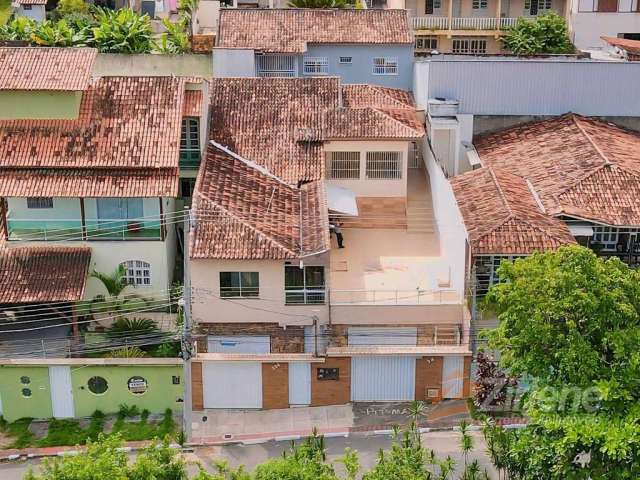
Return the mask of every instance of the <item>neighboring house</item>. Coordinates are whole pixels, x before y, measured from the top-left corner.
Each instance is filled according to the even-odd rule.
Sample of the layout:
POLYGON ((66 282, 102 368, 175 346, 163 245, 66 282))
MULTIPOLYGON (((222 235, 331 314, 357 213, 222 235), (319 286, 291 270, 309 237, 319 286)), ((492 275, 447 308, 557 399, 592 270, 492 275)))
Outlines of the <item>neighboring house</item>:
POLYGON ((564 17, 568 0, 520 0, 516 1, 496 0, 405 0, 405 6, 409 10, 416 41, 416 52, 429 53, 435 50, 441 53, 468 54, 494 54, 503 51, 499 38, 507 27, 514 26, 519 17, 532 18, 552 10, 564 17))
POLYGON ((182 358, 134 358, 130 359, 108 358, 38 359, 0 359, 0 370, 3 376, 0 385, 0 415, 9 423, 24 417, 37 419, 89 417, 97 410, 106 414, 117 413, 122 405, 134 405, 142 411, 147 410, 151 413, 159 414, 170 408, 175 412, 182 409, 183 396, 182 373, 182 358))
POLYGON ((570 9, 567 15, 572 40, 579 49, 588 50, 600 50, 602 47, 600 39, 603 36, 616 37, 629 40, 640 40, 640 0, 571 0, 570 9))
MULTIPOLYGON (((92 66, 97 52, 91 49, 57 48, 1 48, 0 53, 0 157, 0 195, 2 202, 3 241, 10 246, 20 245, 28 249, 54 244, 89 248, 91 253, 90 269, 110 274, 122 265, 126 270, 125 281, 145 296, 165 295, 172 283, 176 252, 176 224, 180 224, 180 216, 174 212, 181 178, 189 175, 182 167, 190 168, 194 177, 199 163, 201 118, 204 113, 202 103, 207 96, 203 85, 195 80, 172 77, 92 77, 92 66)), ((99 281, 90 278, 84 290, 84 298, 88 299, 105 292, 99 281)))
POLYGON ((47 1, 45 0, 14 0, 12 4, 14 11, 14 15, 17 17, 26 17, 36 21, 41 22, 46 19, 46 14, 45 9, 47 1))
POLYGON ((248 76, 271 77, 296 77, 339 76, 344 83, 364 83, 406 89, 411 89, 413 69, 413 39, 408 23, 407 12, 403 10, 306 9, 305 9, 223 9, 220 13, 220 21, 214 59, 215 64, 214 75, 219 77, 248 76))
POLYGON ((638 40, 633 40, 602 36, 602 40, 607 43, 611 55, 629 61, 640 61, 640 35, 638 40))
POLYGON ((328 405, 362 401, 405 401, 463 397, 469 393, 468 315, 463 300, 463 285, 454 285, 450 267, 441 256, 439 238, 434 227, 428 178, 416 145, 425 134, 410 92, 369 85, 341 85, 338 78, 213 79, 212 90, 210 145, 199 174, 194 201, 194 224, 190 243, 193 322, 198 351, 192 362, 193 409, 222 408, 285 408, 298 405, 328 405), (328 226, 340 220, 345 247, 340 249, 328 226))
POLYGON ((477 296, 484 295, 490 286, 497 281, 496 271, 502 260, 510 260, 540 251, 553 250, 563 245, 579 243, 590 248, 603 257, 617 257, 635 268, 640 262, 640 134, 588 117, 569 114, 557 118, 527 124, 479 137, 474 142, 482 167, 451 179, 451 183, 468 232, 471 260, 468 264, 471 283, 477 296))

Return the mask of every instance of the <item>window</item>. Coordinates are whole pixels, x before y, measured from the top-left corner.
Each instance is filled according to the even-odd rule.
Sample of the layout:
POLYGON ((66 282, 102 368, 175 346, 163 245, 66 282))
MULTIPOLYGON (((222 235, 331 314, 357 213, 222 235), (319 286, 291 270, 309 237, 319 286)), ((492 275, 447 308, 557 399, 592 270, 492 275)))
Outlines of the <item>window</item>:
POLYGON ((148 262, 137 260, 130 260, 119 264, 124 270, 123 283, 128 285, 146 287, 151 286, 150 265, 148 262))
POLYGON ((180 385, 181 381, 180 376, 174 376, 176 375, 172 376, 172 384, 175 385, 180 385))
POLYGON ((22 10, 32 10, 32 5, 28 4, 23 4, 20 6, 24 9, 22 10))
POLYGON ((197 117, 184 117, 182 121, 180 143, 180 167, 189 169, 199 167, 200 161, 200 143, 199 120, 197 117))
POLYGON ((327 177, 331 179, 360 179, 360 152, 328 152, 327 177))
POLYGON ((138 219, 143 217, 143 198, 97 198, 97 214, 98 220, 138 219))
POLYGON ((397 58, 385 57, 377 57, 373 59, 373 75, 397 75, 398 71, 398 63, 397 58))
POLYGON ((22 376, 20 379, 20 382, 25 385, 30 384, 31 382, 30 377, 26 376, 22 376))
POLYGON ((303 73, 306 75, 324 75, 328 74, 328 57, 304 57, 303 62, 303 73))
POLYGON ((475 260, 475 287, 476 295, 481 296, 487 293, 489 287, 499 282, 497 271, 503 261, 513 261, 523 256, 498 256, 488 255, 486 256, 478 256, 475 260))
POLYGON ((352 64, 352 57, 350 56, 340 56, 339 59, 339 63, 342 64, 352 64))
POLYGON ((286 304, 323 304, 325 300, 325 290, 324 267, 320 266, 306 266, 301 269, 296 266, 285 266, 285 298, 286 304))
POLYGON ((545 10, 550 10, 552 6, 552 0, 525 0, 524 5, 525 12, 529 14, 534 16, 540 13, 546 13, 545 10))
POLYGON ((366 152, 366 179, 402 179, 402 152, 366 152))
POLYGON ((220 272, 220 296, 224 298, 233 297, 259 297, 259 272, 220 272))
POLYGON ((105 393, 108 389, 108 382, 102 377, 98 376, 94 376, 88 380, 88 384, 87 384, 89 391, 97 395, 105 393))
POLYGON ((425 14, 429 15, 434 13, 434 9, 440 9, 441 7, 441 0, 426 0, 425 3, 425 14))
POLYGON ((32 390, 29 388, 23 388, 21 391, 22 396, 26 398, 28 398, 32 396, 32 390))
POLYGON ((438 46, 438 42, 437 37, 423 36, 416 36, 416 44, 415 48, 418 50, 426 50, 430 51, 437 50, 438 46))
POLYGON ((53 197, 27 197, 27 208, 32 209, 48 209, 53 208, 53 197))
POLYGON ((256 71, 258 77, 297 77, 297 64, 296 57, 291 55, 279 55, 256 55, 256 71))
POLYGON ((127 385, 130 392, 137 395, 141 395, 147 391, 148 387, 146 379, 140 376, 133 376, 127 381, 127 385))
POLYGON ((486 54, 487 43, 485 39, 453 39, 453 45, 452 52, 455 54, 486 54))
POLYGON ((182 178, 180 181, 180 196, 184 198, 192 198, 196 182, 196 178, 182 178))
POLYGON ((614 227, 609 227, 602 226, 598 227, 593 227, 594 232, 593 239, 592 243, 594 243, 602 245, 602 250, 608 251, 615 250, 618 243, 619 234, 619 230, 614 227))
POLYGON ((339 368, 326 368, 322 367, 317 369, 317 380, 339 380, 339 368))
POLYGON ((488 0, 473 0, 472 3, 472 9, 476 10, 479 9, 486 9, 488 5, 488 0))

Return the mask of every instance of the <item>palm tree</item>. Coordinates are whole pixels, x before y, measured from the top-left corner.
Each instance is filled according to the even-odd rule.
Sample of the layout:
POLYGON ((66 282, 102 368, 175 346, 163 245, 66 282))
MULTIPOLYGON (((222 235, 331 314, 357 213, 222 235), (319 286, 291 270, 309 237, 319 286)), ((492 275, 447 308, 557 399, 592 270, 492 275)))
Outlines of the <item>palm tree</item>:
POLYGON ((94 270, 90 276, 99 280, 105 288, 107 295, 101 294, 95 296, 91 303, 93 313, 100 314, 108 314, 120 317, 125 312, 133 312, 147 306, 149 301, 140 295, 124 293, 128 285, 125 280, 125 267, 121 265, 111 274, 100 273, 94 270))

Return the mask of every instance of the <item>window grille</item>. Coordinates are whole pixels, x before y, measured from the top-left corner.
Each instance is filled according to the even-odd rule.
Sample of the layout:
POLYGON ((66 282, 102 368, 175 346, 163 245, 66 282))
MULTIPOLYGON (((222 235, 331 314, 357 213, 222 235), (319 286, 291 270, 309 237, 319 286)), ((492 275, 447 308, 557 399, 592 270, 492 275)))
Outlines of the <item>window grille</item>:
POLYGON ((331 179, 360 179, 360 152, 328 152, 328 160, 327 177, 331 179))
POLYGON ((486 52, 487 44, 486 40, 482 39, 453 39, 453 45, 452 52, 455 54, 485 54, 486 52))
POLYGON ((27 197, 27 208, 32 209, 46 209, 53 208, 53 197, 27 197))
POLYGON ((378 75, 397 75, 398 71, 398 63, 397 58, 385 57, 377 57, 373 59, 373 74, 378 75))
POLYGON ((256 69, 258 77, 297 77, 296 57, 289 55, 258 55, 256 58, 256 69))
POLYGON ((352 62, 352 57, 350 56, 343 56, 339 57, 339 63, 342 64, 351 64, 352 62))
POLYGON ((304 74, 309 75, 324 75, 328 74, 328 57, 305 57, 303 61, 303 70, 304 74))
POLYGON ((134 286, 146 287, 151 286, 150 265, 148 262, 137 260, 131 260, 121 263, 121 265, 124 269, 123 283, 134 286))
POLYGON ((366 152, 366 178, 371 179, 402 179, 402 157, 401 152, 366 152))

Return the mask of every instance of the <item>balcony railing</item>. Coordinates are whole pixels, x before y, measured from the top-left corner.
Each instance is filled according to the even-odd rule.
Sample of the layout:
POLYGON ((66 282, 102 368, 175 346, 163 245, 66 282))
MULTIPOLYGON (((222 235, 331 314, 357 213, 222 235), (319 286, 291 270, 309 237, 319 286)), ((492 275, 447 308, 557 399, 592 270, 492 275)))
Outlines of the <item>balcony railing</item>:
POLYGON ((8 236, 9 240, 31 241, 80 240, 131 240, 135 239, 154 240, 161 240, 161 222, 159 218, 153 219, 102 219, 87 220, 83 231, 82 220, 30 219, 21 219, 7 218, 7 224, 8 236))
POLYGON ((180 150, 179 163, 179 167, 183 169, 198 169, 200 165, 201 161, 201 155, 200 150, 196 149, 191 150, 180 150))
POLYGON ((468 30, 498 30, 507 28, 513 26, 517 23, 517 18, 502 18, 480 17, 451 17, 453 18, 434 16, 429 16, 425 17, 414 17, 412 20, 413 28, 417 30, 468 30))
POLYGON ((423 290, 330 290, 330 305, 430 305, 459 303, 460 299, 457 293, 454 289, 432 290, 431 291, 423 290))
POLYGON ((317 304, 324 304, 326 299, 326 290, 322 288, 307 288, 303 289, 285 289, 285 303, 288 305, 317 304))

